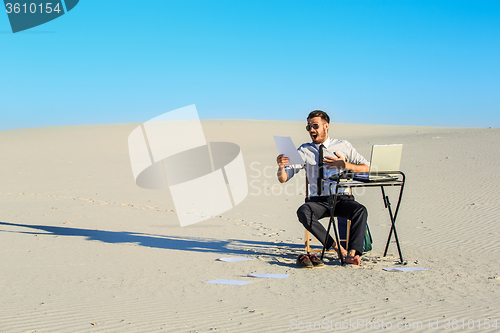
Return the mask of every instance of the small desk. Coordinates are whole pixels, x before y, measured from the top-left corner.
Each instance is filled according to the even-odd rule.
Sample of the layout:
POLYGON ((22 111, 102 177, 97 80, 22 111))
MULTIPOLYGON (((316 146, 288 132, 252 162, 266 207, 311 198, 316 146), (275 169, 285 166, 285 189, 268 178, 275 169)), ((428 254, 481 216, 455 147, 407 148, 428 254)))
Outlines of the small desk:
MULTIPOLYGON (((338 193, 338 188, 367 187, 380 187, 385 206, 388 210, 391 223, 391 227, 384 253, 384 257, 386 256, 392 235, 394 233, 396 243, 401 263, 403 262, 403 258, 396 230, 395 223, 400 206, 406 177, 403 172, 399 171, 368 173, 364 173, 362 174, 385 175, 395 175, 398 179, 393 181, 371 182, 352 181, 353 173, 351 173, 344 171, 335 179, 325 179, 323 182, 329 183, 329 200, 330 218, 327 231, 327 235, 324 244, 327 244, 327 241, 331 226, 333 225, 337 244, 340 244, 337 228, 335 224, 333 212, 337 201, 338 193), (395 212, 393 213, 389 199, 385 192, 384 188, 389 186, 395 186, 400 187, 399 197, 396 207, 395 212), (335 184, 335 190, 333 193, 332 188, 335 184), (346 181, 341 181, 341 179, 346 179, 346 181)), ((340 252, 340 246, 338 246, 338 254, 342 265, 345 263, 340 252)), ((321 258, 322 260, 326 249, 324 245, 323 247, 321 258)))

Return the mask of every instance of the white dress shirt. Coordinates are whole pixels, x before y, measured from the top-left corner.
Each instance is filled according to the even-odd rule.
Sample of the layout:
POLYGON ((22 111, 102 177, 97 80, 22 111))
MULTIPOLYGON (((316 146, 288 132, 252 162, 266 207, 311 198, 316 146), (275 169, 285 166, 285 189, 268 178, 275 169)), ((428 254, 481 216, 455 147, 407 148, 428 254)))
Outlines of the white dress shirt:
MULTIPOLYGON (((317 196, 318 159, 319 159, 319 145, 312 143, 308 143, 302 144, 297 150, 306 164, 298 165, 288 165, 284 167, 289 180, 302 169, 306 168, 306 173, 309 184, 309 196, 317 196)), ((327 138, 323 144, 325 147, 323 153, 324 157, 329 156, 336 157, 334 153, 340 155, 346 162, 357 165, 364 164, 369 165, 369 162, 363 156, 359 154, 351 144, 345 140, 333 139, 327 138)), ((324 180, 338 173, 338 169, 334 168, 329 168, 325 166, 324 171, 324 180)), ((324 183, 323 192, 322 190, 323 195, 328 195, 329 192, 328 183, 324 183)), ((348 194, 348 189, 344 188, 339 189, 339 194, 348 194)), ((335 191, 335 187, 333 187, 331 191, 335 191)))

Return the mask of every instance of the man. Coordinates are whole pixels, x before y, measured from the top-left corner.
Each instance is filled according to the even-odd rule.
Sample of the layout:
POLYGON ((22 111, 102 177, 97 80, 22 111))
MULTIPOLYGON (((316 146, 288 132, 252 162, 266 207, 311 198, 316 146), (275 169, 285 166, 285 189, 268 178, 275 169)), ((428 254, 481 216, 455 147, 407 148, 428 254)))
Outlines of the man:
MULTIPOLYGON (((342 170, 352 170, 356 172, 369 172, 369 162, 355 150, 351 144, 345 140, 331 139, 328 135, 330 117, 323 111, 315 110, 308 115, 306 128, 313 142, 303 144, 297 149, 305 162, 305 165, 289 165, 289 159, 282 154, 277 157, 278 170, 277 175, 279 181, 283 183, 292 178, 296 173, 305 168, 310 187, 309 196, 304 204, 298 209, 297 214, 299 220, 327 249, 332 247, 337 251, 338 246, 333 238, 329 234, 325 245, 324 243, 327 235, 325 227, 318 221, 322 218, 330 216, 328 204, 328 183, 320 187, 321 179, 326 179, 342 170), (321 155, 323 160, 318 160, 321 155)), ((360 258, 363 248, 367 217, 367 210, 363 205, 354 200, 353 196, 348 194, 346 189, 339 189, 339 195, 333 215, 351 220, 348 248, 346 252, 341 246, 341 252, 344 258, 344 262, 348 264, 360 265, 360 258)), ((314 264, 318 264, 319 259, 314 255, 308 256, 301 255, 296 263, 301 267, 310 267, 312 258, 314 264)))

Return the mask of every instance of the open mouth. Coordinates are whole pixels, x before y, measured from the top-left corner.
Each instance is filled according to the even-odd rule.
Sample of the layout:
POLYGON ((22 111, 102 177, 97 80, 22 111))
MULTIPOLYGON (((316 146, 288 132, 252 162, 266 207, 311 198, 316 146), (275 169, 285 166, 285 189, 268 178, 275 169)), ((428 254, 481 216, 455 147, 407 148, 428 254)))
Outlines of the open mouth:
POLYGON ((311 134, 312 139, 315 140, 317 139, 318 135, 316 134, 311 134))

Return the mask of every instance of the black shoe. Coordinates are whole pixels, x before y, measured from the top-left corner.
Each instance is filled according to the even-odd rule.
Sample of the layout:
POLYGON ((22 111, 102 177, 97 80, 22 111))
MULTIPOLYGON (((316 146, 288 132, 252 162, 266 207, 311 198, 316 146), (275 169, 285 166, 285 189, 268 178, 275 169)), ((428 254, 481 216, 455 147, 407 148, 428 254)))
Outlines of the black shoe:
POLYGON ((314 266, 310 259, 308 255, 299 255, 297 259, 296 263, 299 268, 313 268, 314 266))

